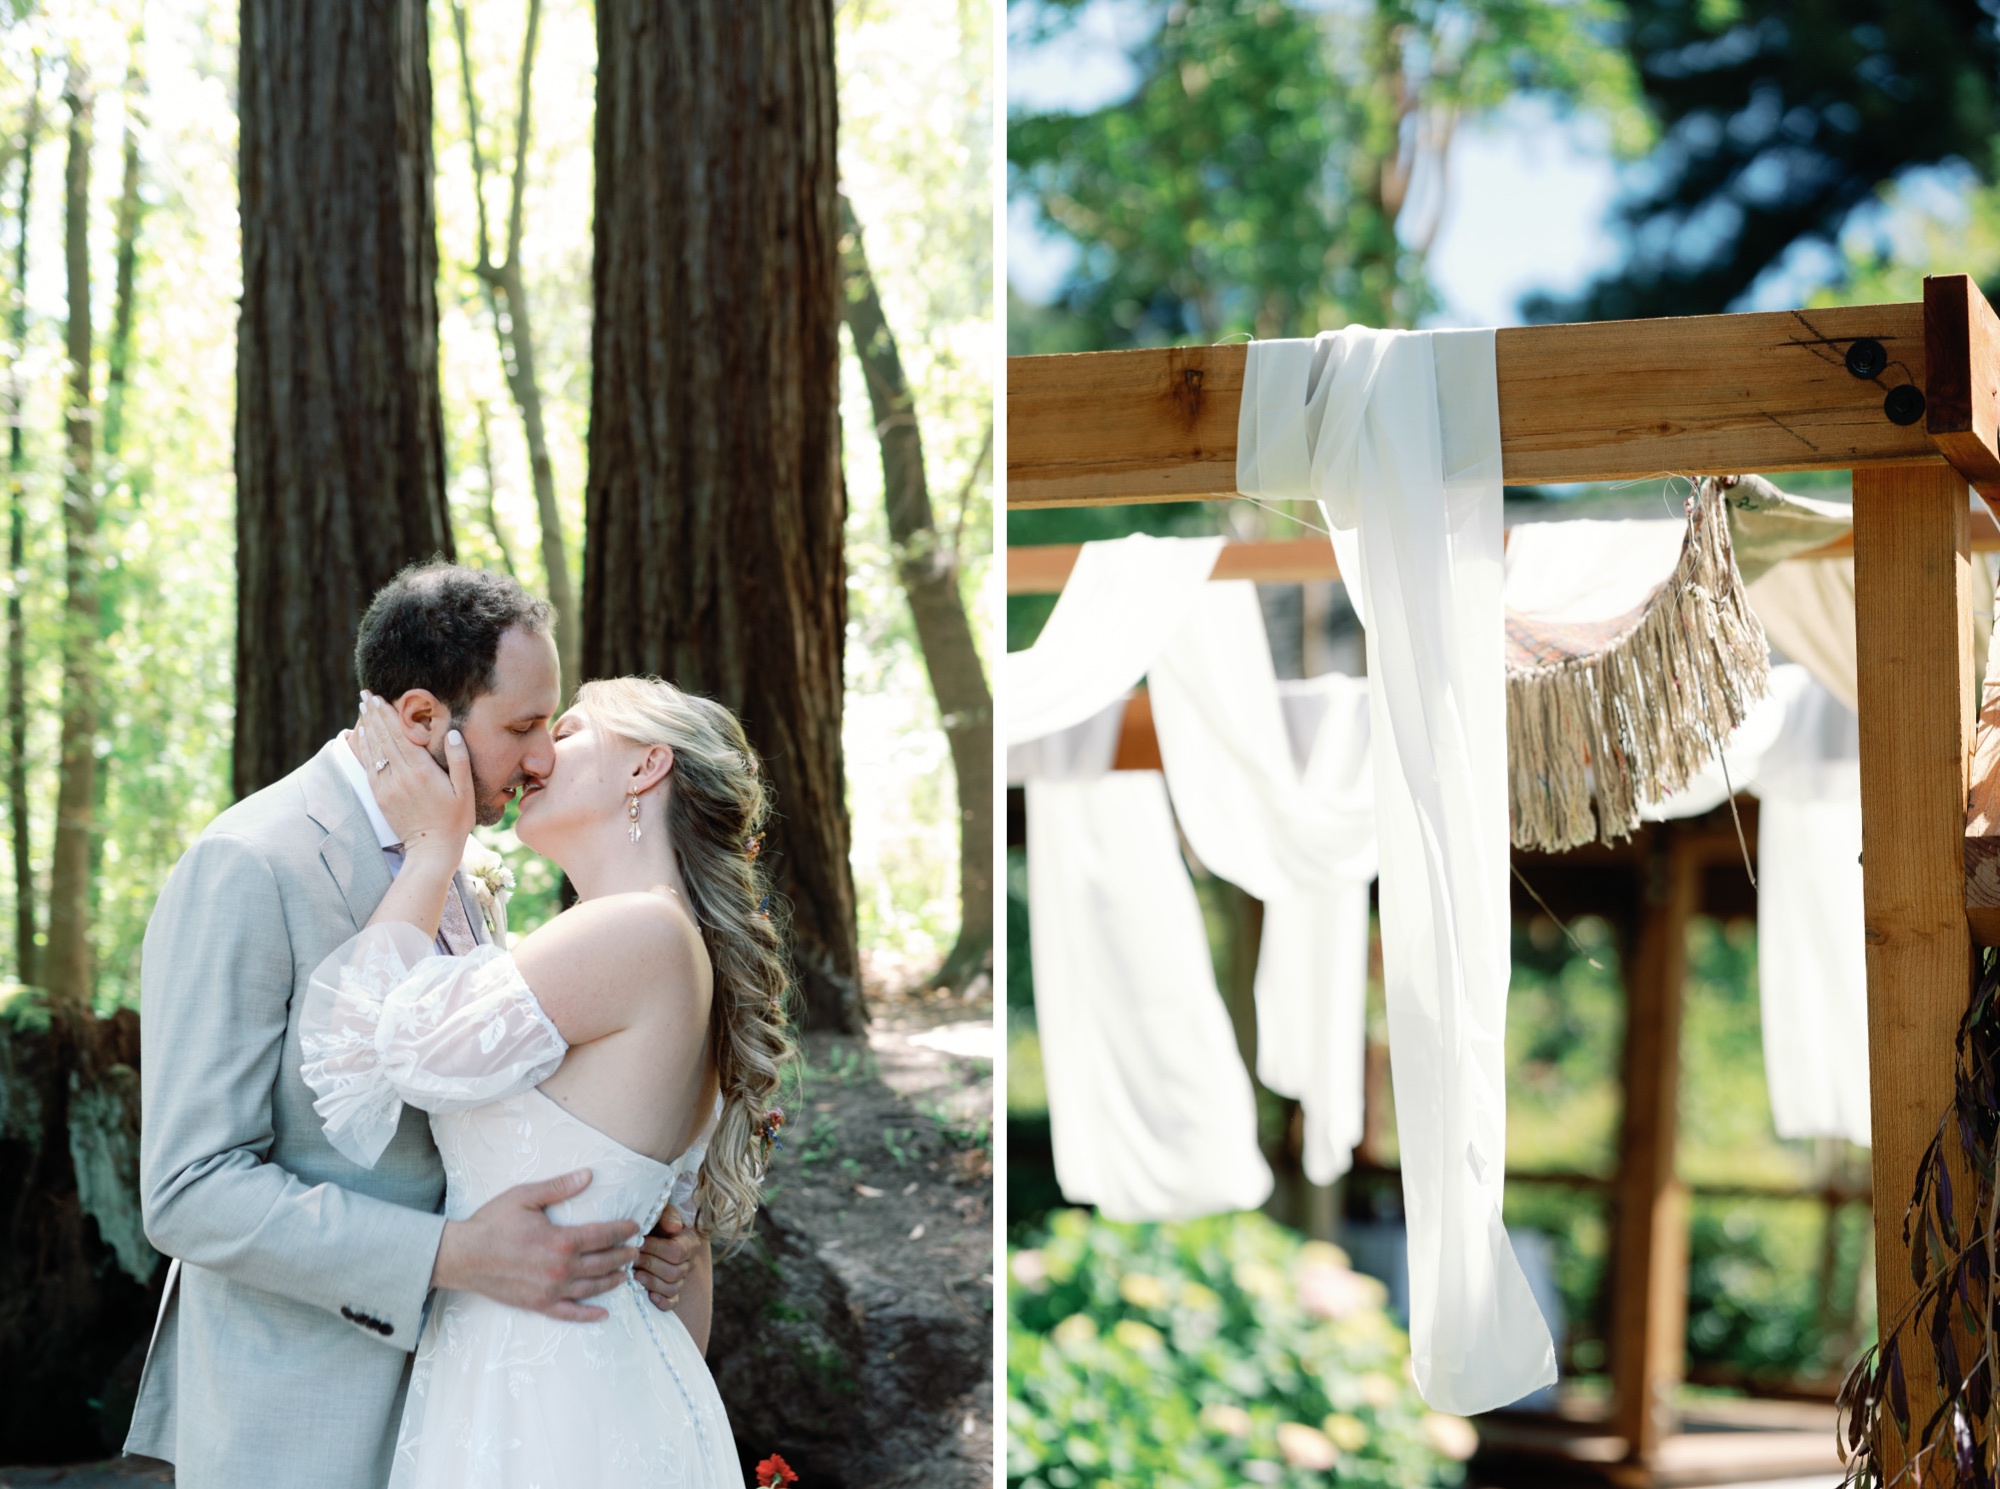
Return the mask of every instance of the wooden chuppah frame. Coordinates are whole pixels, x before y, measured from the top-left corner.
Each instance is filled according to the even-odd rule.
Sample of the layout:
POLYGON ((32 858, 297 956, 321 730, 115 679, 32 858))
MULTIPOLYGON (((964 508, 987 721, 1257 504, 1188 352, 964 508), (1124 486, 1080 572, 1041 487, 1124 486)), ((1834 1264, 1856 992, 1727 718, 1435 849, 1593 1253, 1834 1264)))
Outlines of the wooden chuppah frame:
MULTIPOLYGON (((1512 485, 1826 469, 1852 470, 1878 1317, 1894 1318, 1915 1292, 1902 1217, 1921 1157, 1953 1092, 1954 1033, 1966 1005, 1985 905, 1968 905, 1967 862, 1990 859, 1984 814, 1968 838, 1968 790, 1976 740, 1967 485, 2000 504, 2000 319, 1967 275, 1928 277, 1922 303, 1507 329, 1495 333, 1504 480, 1512 485)), ((1009 359, 1007 510, 1235 496, 1236 433, 1247 348, 1231 345, 1009 359)), ((1905 1352, 1912 1413, 1921 1423, 1940 1399, 1926 1350, 1905 1352)), ((1661 1415, 1646 1402, 1625 1402, 1633 1456, 1643 1465, 1661 1415)), ((1994 745, 1980 755, 2000 759, 2000 707, 1994 745)))

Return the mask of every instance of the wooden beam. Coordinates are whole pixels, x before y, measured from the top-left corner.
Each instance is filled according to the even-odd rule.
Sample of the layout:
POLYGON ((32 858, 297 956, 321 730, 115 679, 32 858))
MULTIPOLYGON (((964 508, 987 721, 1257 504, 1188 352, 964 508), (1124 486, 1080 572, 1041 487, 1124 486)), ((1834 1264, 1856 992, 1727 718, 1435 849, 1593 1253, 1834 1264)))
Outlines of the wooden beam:
MULTIPOLYGON (((1913 423, 1895 423, 1887 407, 1891 392, 1925 377, 1926 305, 1904 304, 1501 329, 1495 334, 1504 477, 1515 484, 1633 479, 1670 473, 1720 474, 1940 462, 1919 402, 1913 423)), ((1008 509, 1202 499, 1234 492, 1237 423, 1247 349, 1237 344, 1008 359, 1008 509)))
MULTIPOLYGON (((1215 580, 1247 579, 1259 582, 1292 583, 1339 579, 1338 565, 1330 542, 1323 537, 1264 541, 1235 541, 1224 545, 1210 577, 1215 580)), ((1056 594, 1065 586, 1081 550, 1081 545, 1010 546, 1007 555, 1006 593, 1011 594, 1056 594)))
MULTIPOLYGON (((1332 547, 1324 538, 1231 541, 1223 548, 1211 577, 1216 580, 1241 579, 1273 583, 1336 581, 1341 577, 1332 547)), ((1081 544, 1011 546, 1006 553, 1006 593, 1011 594, 1058 594, 1064 588, 1081 551, 1081 544)), ((2000 552, 2000 519, 1982 505, 1972 510, 1970 549, 1975 552, 2000 552)), ((1854 552, 1851 531, 1820 546, 1793 556, 1797 560, 1848 557, 1854 552)))
POLYGON ((1988 503, 2000 502, 2000 318, 1969 275, 1927 276, 1924 282, 1925 422, 1929 438, 1988 503))
POLYGON ((1644 882, 1639 931, 1626 966, 1627 1016, 1623 1068, 1624 1108, 1617 1169, 1609 1363, 1613 1389, 1611 1426, 1626 1444, 1625 1463, 1651 1470, 1676 1427, 1672 1394, 1683 1378, 1689 1219, 1687 1190, 1676 1174, 1680 1032, 1688 921, 1698 908, 1700 862, 1679 822, 1659 824, 1644 882))
MULTIPOLYGON (((1902 1221, 1919 1162, 1951 1100, 1954 1081, 1954 1035, 1969 996, 1974 959, 1966 926, 1962 839, 1973 726, 1973 671, 1966 487, 1950 467, 1855 472, 1855 561, 1860 757, 1876 1272, 1879 1319, 1894 1318, 1915 1293, 1902 1221)), ((1919 1342, 1903 1352, 1912 1414, 1922 1423, 1941 1400, 1929 1349, 1919 1342)), ((1899 1444, 1883 1443, 1883 1467, 1891 1478, 1902 1468, 1899 1444)), ((1972 1192, 1962 1174, 1959 1193, 1972 1192)))
POLYGON ((1140 687, 1128 701, 1114 755, 1113 770, 1163 770, 1163 761, 1157 738, 1148 690, 1140 687))

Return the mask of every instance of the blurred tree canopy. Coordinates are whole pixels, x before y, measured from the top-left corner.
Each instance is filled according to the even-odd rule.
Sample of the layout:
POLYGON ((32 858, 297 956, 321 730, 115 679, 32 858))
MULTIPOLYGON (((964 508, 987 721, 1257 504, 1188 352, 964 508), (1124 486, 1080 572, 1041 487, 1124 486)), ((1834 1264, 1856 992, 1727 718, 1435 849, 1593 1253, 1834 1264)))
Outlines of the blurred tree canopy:
POLYGON ((2000 76, 2000 7, 1991 0, 1629 0, 1628 48, 1661 134, 1618 212, 1630 246, 1622 267, 1569 304, 1543 298, 1529 305, 1534 318, 1597 319, 1718 312, 1728 308, 1801 241, 1835 245, 1853 213, 1911 167, 1962 159, 1990 180, 1996 76, 2000 76))
MULTIPOLYGON (((1447 201, 1447 148, 1461 124, 1526 91, 1601 113, 1621 150, 1636 151, 1649 137, 1630 62, 1619 44, 1620 8, 1608 0, 1375 0, 1312 11, 1271 0, 1150 0, 1151 34, 1132 55, 1141 80, 1134 96, 1090 112, 1015 112, 1008 125, 1012 189, 1081 250, 1060 307, 1081 324, 1058 333, 1090 347, 1299 335, 1352 320, 1407 326, 1432 304, 1423 261, 1447 201)), ((1086 0, 1017 0, 1033 10, 1028 36, 1045 38, 1072 24, 1086 0)))

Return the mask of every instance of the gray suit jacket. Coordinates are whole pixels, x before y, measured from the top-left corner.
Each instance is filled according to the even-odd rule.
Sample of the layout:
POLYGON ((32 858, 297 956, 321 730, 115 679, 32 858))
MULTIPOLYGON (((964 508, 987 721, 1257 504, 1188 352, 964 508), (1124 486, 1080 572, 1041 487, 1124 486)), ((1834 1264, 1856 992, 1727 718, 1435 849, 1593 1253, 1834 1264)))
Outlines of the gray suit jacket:
MULTIPOLYGON (((317 964, 365 925, 392 880, 366 813, 329 752, 347 747, 336 739, 296 772, 229 808, 212 823, 173 869, 150 920, 143 947, 141 1198, 147 1236, 172 1263, 125 1451, 173 1461, 181 1489, 258 1489, 280 1482, 302 1489, 372 1489, 387 1482, 402 1402, 442 1229, 443 1171, 423 1112, 410 1108, 374 1170, 360 1169, 327 1144, 300 1069, 300 996, 317 964)), ((462 875, 458 887, 480 941, 487 931, 462 875)))

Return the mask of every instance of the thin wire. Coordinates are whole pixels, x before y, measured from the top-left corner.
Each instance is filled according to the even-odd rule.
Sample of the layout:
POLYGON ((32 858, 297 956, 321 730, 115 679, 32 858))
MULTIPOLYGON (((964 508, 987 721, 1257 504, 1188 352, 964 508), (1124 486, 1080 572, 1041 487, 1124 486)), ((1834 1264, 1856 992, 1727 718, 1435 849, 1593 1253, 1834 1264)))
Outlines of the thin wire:
POLYGON ((1241 493, 1234 493, 1232 499, 1247 502, 1313 531, 1332 538, 1332 533, 1327 529, 1297 517, 1290 513, 1241 493))
POLYGON ((1583 945, 1567 924, 1562 921, 1512 862, 1510 857, 1510 871, 1535 902, 1558 928, 1578 954, 1592 967, 1603 972, 1604 967, 1583 945))
POLYGON ((1755 888, 1757 883, 1742 824, 1736 803, 1733 785, 1730 781, 1725 751, 1718 751, 1718 758, 1725 781, 1725 787, 1729 792, 1728 801, 1745 868, 1751 887, 1755 888))

